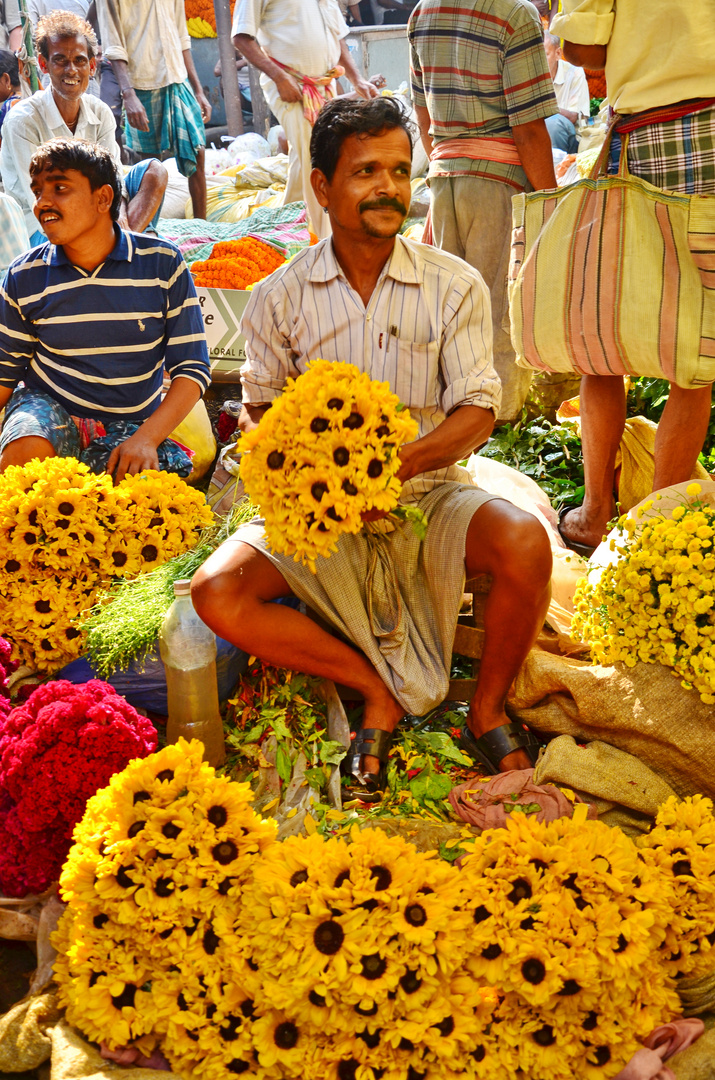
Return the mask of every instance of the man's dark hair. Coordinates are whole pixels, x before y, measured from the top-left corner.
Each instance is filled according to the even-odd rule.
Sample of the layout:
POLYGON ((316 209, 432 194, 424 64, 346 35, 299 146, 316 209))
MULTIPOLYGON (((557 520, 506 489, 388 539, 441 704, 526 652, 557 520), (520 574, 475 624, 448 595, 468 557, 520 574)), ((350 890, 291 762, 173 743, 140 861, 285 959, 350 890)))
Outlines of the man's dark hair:
POLYGON ((89 180, 91 190, 95 191, 105 184, 111 186, 114 196, 109 213, 113 222, 118 219, 123 186, 115 161, 111 153, 101 145, 78 139, 56 138, 39 147, 32 156, 29 167, 30 176, 34 178, 47 169, 68 170, 77 170, 89 180))
POLYGON ((12 51, 4 49, 0 49, 0 77, 4 74, 8 74, 12 87, 16 87, 20 86, 19 66, 17 59, 12 51))
POLYGON ((386 131, 400 128, 406 132, 412 148, 412 124, 405 109, 397 98, 385 96, 369 99, 338 97, 327 102, 320 111, 313 128, 310 145, 311 165, 321 171, 330 183, 333 179, 343 142, 352 135, 367 137, 376 136, 386 131))
POLYGON ((49 43, 51 39, 65 39, 79 37, 85 37, 88 55, 91 60, 97 55, 98 45, 95 33, 91 25, 77 14, 61 10, 53 10, 38 20, 34 38, 36 51, 43 56, 45 60, 49 60, 49 43))

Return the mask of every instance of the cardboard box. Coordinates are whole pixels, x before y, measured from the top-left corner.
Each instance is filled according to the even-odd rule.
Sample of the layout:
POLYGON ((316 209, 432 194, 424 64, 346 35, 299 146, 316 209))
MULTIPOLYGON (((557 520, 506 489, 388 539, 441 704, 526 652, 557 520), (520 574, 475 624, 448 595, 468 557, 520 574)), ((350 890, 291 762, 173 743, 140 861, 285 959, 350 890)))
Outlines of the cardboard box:
POLYGON ((197 287, 197 293, 202 312, 208 345, 212 372, 212 381, 216 383, 238 383, 240 368, 245 360, 245 340, 240 331, 240 320, 247 304, 250 293, 245 290, 234 290, 197 287))

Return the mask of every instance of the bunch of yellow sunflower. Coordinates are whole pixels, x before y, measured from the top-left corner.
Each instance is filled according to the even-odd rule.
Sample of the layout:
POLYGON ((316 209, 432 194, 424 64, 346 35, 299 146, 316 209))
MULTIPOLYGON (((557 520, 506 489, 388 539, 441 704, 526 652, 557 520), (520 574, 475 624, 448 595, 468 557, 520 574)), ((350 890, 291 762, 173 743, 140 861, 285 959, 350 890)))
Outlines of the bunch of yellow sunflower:
POLYGON ((59 882, 62 895, 69 905, 57 931, 56 946, 60 954, 54 971, 69 1020, 95 1041, 105 1041, 113 1048, 135 1041, 148 1052, 164 1037, 164 1050, 180 1071, 193 1073, 192 1060, 211 1052, 212 1040, 225 1050, 224 1066, 232 1072, 231 1062, 240 1058, 233 1037, 224 1037, 226 1029, 238 1028, 250 1011, 241 995, 242 975, 252 975, 250 968, 229 950, 230 938, 221 935, 219 917, 224 907, 235 910, 254 861, 274 840, 275 828, 252 811, 250 786, 219 777, 202 759, 203 744, 181 740, 150 757, 133 762, 90 800, 59 882))
POLYGON ((159 1044, 180 1076, 224 1080, 227 1071, 266 1080, 417 1080, 495 1079, 608 1080, 622 1068, 653 1028, 681 1014, 675 979, 684 973, 696 976, 715 967, 715 885, 715 819, 709 799, 666 802, 651 835, 635 843, 618 830, 586 819, 586 806, 577 806, 573 817, 544 824, 527 814, 511 814, 506 827, 481 834, 460 870, 376 829, 353 829, 348 840, 310 835, 276 843, 274 827, 252 812, 249 787, 220 777, 201 761, 201 744, 181 742, 132 764, 89 802, 60 882, 68 907, 54 941, 60 955, 54 970, 69 1020, 92 1039, 117 1047, 135 1041, 146 1054, 159 1044))
POLYGON ((658 869, 643 860, 632 841, 619 830, 585 818, 586 806, 577 806, 573 816, 545 824, 523 815, 511 815, 505 829, 487 831, 476 840, 475 851, 464 860, 462 883, 472 924, 466 969, 475 981, 496 988, 503 996, 485 1044, 486 1077, 501 1075, 497 1064, 537 1080, 578 1078, 599 1080, 616 1075, 653 1028, 679 1014, 679 1002, 658 955, 671 915, 671 896, 658 869))
POLYGON ((647 866, 656 871, 662 881, 666 879, 671 897, 671 910, 661 951, 665 970, 674 977, 685 974, 694 979, 715 970, 715 822, 712 800, 697 795, 680 802, 673 796, 660 807, 653 830, 638 840, 638 846, 647 866))
POLYGON ((353 365, 319 359, 309 363, 307 372, 296 379, 288 379, 283 392, 272 404, 255 429, 241 438, 241 477, 250 496, 264 513, 266 534, 271 548, 315 569, 315 559, 337 550, 336 542, 343 533, 358 533, 363 525, 361 513, 373 509, 389 512, 397 506, 402 485, 397 478, 400 445, 416 437, 417 426, 386 383, 374 381, 353 365))
MULTIPOLYGON (((697 502, 700 486, 692 483, 686 491, 696 501, 674 508, 669 516, 658 515, 639 522, 626 516, 619 519, 620 540, 611 540, 611 550, 618 552, 620 558, 602 570, 598 568, 581 581, 575 595, 574 636, 590 643, 595 663, 623 662, 633 667, 638 660, 672 667, 686 689, 696 688, 705 704, 715 704, 715 518, 715 509, 697 502)), ((646 503, 641 514, 653 505, 646 503)))
POLYGON ((39 670, 53 671, 80 654, 83 639, 77 624, 80 615, 94 605, 99 589, 114 577, 133 577, 190 548, 213 517, 202 496, 173 474, 151 471, 127 478, 115 486, 107 473, 96 475, 73 458, 53 458, 8 468, 0 478, 0 624, 13 646, 13 656, 39 670))

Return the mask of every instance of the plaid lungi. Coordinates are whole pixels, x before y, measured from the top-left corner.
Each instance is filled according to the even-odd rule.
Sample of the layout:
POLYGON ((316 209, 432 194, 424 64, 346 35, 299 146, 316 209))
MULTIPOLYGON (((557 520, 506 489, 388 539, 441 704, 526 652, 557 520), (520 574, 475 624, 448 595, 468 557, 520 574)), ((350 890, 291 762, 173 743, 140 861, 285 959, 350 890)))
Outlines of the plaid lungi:
POLYGON ((242 541, 264 554, 283 576, 293 592, 363 653, 409 715, 423 715, 444 700, 447 693, 453 643, 465 581, 465 542, 470 521, 479 508, 496 497, 477 487, 452 481, 441 484, 420 497, 418 504, 429 520, 425 540, 420 540, 407 522, 388 535, 363 533, 341 536, 336 553, 316 561, 316 574, 287 556, 276 554, 268 548, 260 519, 238 529, 226 543, 242 541))
MULTIPOLYGON (((711 107, 673 120, 650 124, 632 131, 628 137, 628 168, 631 173, 662 189, 692 194, 715 194, 715 108, 711 107)), ((615 133, 610 155, 612 163, 620 154, 620 137, 615 133)))
POLYGON ((164 152, 173 151, 179 171, 188 178, 196 171, 196 160, 197 150, 205 146, 205 130, 199 106, 188 81, 177 83, 155 90, 136 90, 137 95, 147 114, 149 125, 149 132, 138 131, 127 123, 125 129, 126 146, 130 150, 159 157, 164 152))

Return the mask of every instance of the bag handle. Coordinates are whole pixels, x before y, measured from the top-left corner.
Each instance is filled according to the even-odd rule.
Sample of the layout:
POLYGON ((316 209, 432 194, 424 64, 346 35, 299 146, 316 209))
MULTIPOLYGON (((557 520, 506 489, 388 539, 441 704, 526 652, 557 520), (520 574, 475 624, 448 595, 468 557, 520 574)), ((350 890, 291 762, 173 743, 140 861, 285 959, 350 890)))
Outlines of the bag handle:
MULTIPOLYGON (((607 165, 613 136, 620 117, 615 114, 608 127, 602 148, 596 161, 589 175, 589 179, 596 180, 607 172, 607 165)), ((630 176, 627 164, 628 133, 621 137, 621 153, 619 163, 618 176, 622 178, 630 176)))

